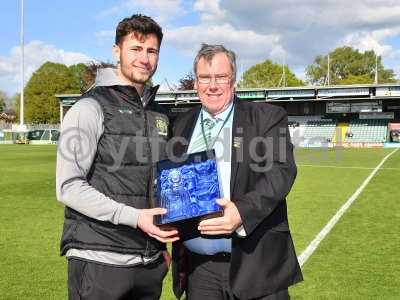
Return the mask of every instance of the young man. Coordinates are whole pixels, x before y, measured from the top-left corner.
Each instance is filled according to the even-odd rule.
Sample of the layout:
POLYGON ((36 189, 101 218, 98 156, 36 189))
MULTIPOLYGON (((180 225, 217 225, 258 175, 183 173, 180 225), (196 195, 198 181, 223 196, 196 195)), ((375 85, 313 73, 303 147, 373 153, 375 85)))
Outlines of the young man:
POLYGON ((158 87, 146 88, 145 84, 152 77, 157 67, 160 46, 163 35, 160 26, 151 18, 141 15, 134 15, 121 21, 116 28, 116 41, 112 52, 118 63, 118 69, 100 69, 93 89, 84 94, 81 99, 71 108, 64 118, 58 150, 57 161, 56 188, 58 200, 66 205, 64 226, 61 242, 61 254, 68 257, 68 281, 69 299, 159 299, 161 292, 163 279, 167 272, 167 265, 162 257, 166 242, 178 240, 176 230, 164 231, 153 225, 153 216, 165 213, 163 208, 150 208, 153 197, 153 183, 152 163, 165 157, 164 150, 168 132, 168 120, 154 101, 158 87))
POLYGON ((290 234, 287 219, 286 197, 294 182, 296 175, 296 168, 293 156, 293 149, 287 127, 287 115, 283 109, 269 104, 242 101, 234 96, 234 89, 236 74, 235 54, 221 45, 203 45, 196 57, 194 64, 195 84, 202 106, 193 110, 178 118, 174 125, 174 136, 186 138, 190 141, 187 145, 177 143, 174 148, 174 154, 178 156, 186 152, 191 153, 213 148, 216 154, 223 199, 217 200, 224 210, 224 216, 201 221, 199 227, 202 237, 182 242, 175 242, 173 246, 173 264, 174 292, 179 299, 185 289, 189 300, 212 299, 254 299, 273 300, 288 299, 288 286, 302 280, 302 276, 290 234))

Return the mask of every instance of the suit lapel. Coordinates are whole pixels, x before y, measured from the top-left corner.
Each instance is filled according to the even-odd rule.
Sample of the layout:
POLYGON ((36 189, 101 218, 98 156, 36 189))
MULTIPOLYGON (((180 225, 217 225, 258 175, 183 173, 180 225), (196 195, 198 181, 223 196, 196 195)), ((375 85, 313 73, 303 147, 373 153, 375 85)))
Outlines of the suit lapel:
POLYGON ((242 100, 235 98, 235 109, 233 122, 232 135, 232 141, 231 146, 232 144, 231 155, 231 169, 230 192, 231 198, 232 198, 238 172, 239 167, 243 161, 244 148, 244 140, 247 126, 244 125, 247 123, 246 114, 242 104, 242 100))

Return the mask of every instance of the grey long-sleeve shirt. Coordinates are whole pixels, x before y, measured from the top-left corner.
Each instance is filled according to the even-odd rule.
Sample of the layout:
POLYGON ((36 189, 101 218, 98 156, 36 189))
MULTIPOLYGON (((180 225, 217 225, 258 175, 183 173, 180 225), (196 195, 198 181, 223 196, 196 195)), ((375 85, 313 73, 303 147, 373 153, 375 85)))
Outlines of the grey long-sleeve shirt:
POLYGON ((56 185, 57 199, 67 206, 85 215, 98 220, 111 222, 114 224, 122 224, 137 228, 138 210, 117 202, 98 191, 87 183, 87 175, 90 169, 97 151, 97 144, 103 132, 103 113, 98 103, 94 99, 87 98, 81 100, 74 105, 66 115, 62 125, 60 142, 58 149, 56 177, 56 185))
MULTIPOLYGON (((86 98, 80 100, 69 110, 64 119, 61 128, 61 134, 58 145, 56 175, 56 192, 58 201, 75 210, 91 218, 116 224, 122 224, 136 228, 139 215, 139 210, 113 200, 97 190, 87 182, 87 176, 96 154, 98 142, 104 130, 103 123, 104 117, 100 106, 94 99, 86 98)), ((151 261, 157 257, 145 258, 135 255, 129 255, 103 251, 68 249, 66 257, 77 257, 109 264, 120 265, 132 265, 151 261)), ((120 84, 114 69, 104 69, 98 73, 96 85, 106 86, 120 84)))

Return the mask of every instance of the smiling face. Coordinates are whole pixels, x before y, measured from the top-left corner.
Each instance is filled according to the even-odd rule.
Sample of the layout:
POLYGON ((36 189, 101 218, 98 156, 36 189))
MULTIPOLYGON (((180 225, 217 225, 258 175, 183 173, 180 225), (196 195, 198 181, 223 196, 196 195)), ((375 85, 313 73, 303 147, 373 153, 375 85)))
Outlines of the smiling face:
POLYGON ((159 53, 159 42, 157 37, 155 34, 141 35, 130 33, 124 37, 123 41, 118 45, 114 45, 113 50, 114 57, 119 61, 118 76, 123 83, 135 86, 141 94, 145 84, 153 75, 157 68, 159 53))
POLYGON ((217 53, 212 57, 211 61, 207 61, 204 57, 200 58, 197 64, 196 73, 195 89, 197 90, 201 103, 211 115, 215 115, 225 110, 233 99, 234 88, 233 75, 229 59, 225 53, 217 53))

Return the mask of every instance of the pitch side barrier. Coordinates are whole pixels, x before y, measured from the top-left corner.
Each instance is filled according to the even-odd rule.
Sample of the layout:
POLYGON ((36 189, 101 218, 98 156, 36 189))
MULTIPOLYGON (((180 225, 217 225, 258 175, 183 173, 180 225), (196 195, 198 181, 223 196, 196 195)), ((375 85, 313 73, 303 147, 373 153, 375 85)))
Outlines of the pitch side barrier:
POLYGON ((23 129, 19 128, 19 124, 7 124, 7 126, 3 126, 3 128, 0 128, 0 144, 41 144, 39 145, 57 144, 59 138, 60 132, 60 124, 33 124, 25 125, 23 129))
POLYGON ((305 148, 400 148, 400 143, 398 142, 387 142, 383 143, 369 142, 354 142, 332 143, 325 143, 319 142, 321 143, 303 143, 295 144, 296 147, 305 148))

